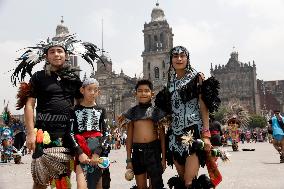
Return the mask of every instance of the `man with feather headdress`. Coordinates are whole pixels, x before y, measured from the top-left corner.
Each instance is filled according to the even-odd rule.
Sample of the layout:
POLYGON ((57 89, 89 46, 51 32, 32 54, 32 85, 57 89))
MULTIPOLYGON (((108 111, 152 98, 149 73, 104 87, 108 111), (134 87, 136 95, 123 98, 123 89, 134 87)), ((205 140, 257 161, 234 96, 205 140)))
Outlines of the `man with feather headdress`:
POLYGON ((33 152, 32 168, 31 167, 34 184, 33 188, 40 189, 49 186, 51 179, 56 188, 71 188, 69 178, 68 164, 72 158, 71 155, 77 144, 70 134, 71 130, 71 125, 70 114, 74 104, 74 99, 80 99, 80 94, 79 89, 82 85, 79 77, 76 73, 77 70, 69 64, 69 55, 78 55, 85 59, 93 68, 93 61, 100 57, 96 54, 97 48, 94 44, 79 41, 75 39, 75 35, 66 35, 57 40, 41 42, 34 47, 28 47, 22 56, 16 60, 19 64, 14 71, 11 77, 12 84, 16 85, 18 81, 23 82, 27 73, 31 78, 29 84, 21 83, 20 89, 18 95, 18 100, 17 109, 24 107, 26 129, 27 133, 27 137, 26 144, 28 149, 33 152), (45 62, 44 69, 36 72, 32 75, 32 70, 35 65, 43 61, 45 62))
POLYGON ((243 106, 236 102, 233 103, 229 103, 229 109, 224 118, 227 123, 229 134, 229 135, 232 140, 232 147, 233 151, 238 151, 238 145, 240 134, 239 129, 240 131, 240 128, 246 128, 249 122, 249 116, 248 112, 243 106))

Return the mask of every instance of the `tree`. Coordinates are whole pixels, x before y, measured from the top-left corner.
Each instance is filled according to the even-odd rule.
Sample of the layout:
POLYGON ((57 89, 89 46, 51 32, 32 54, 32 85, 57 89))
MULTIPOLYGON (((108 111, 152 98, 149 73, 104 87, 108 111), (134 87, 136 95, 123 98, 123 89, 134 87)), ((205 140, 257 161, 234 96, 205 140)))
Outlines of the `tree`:
POLYGON ((249 127, 251 128, 255 128, 260 127, 258 128, 263 128, 267 125, 267 121, 266 121, 265 117, 262 117, 264 116, 253 114, 255 115, 251 115, 249 123, 249 127))
POLYGON ((213 112, 215 113, 213 114, 216 121, 219 121, 220 123, 225 124, 224 121, 225 114, 226 114, 228 110, 227 109, 225 106, 220 106, 217 112, 213 112))

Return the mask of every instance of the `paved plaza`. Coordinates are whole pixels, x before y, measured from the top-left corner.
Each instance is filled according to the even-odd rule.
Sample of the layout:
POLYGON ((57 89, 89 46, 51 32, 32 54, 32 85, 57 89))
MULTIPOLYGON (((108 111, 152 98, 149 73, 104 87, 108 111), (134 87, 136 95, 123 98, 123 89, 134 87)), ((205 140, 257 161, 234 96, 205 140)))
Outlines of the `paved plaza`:
MULTIPOLYGON (((218 162, 220 170, 223 175, 223 181, 219 184, 218 189, 284 189, 284 181, 283 177, 284 173, 284 164, 279 164, 279 156, 270 143, 246 143, 244 144, 240 144, 240 152, 232 152, 231 147, 223 147, 223 149, 227 149, 231 155, 229 163, 218 162), (242 148, 255 148, 255 151, 241 151, 242 148)), ((27 155, 23 157, 23 164, 17 165, 13 163, 0 164, 0 189, 27 189, 32 188, 32 182, 30 168, 31 155, 27 155)), ((134 180, 129 182, 124 179, 125 167, 125 148, 118 150, 112 150, 110 156, 112 163, 110 168, 112 181, 111 182, 111 189, 129 189, 134 184, 134 180)), ((170 177, 177 173, 170 167, 167 168, 163 176, 165 185, 170 177)), ((76 189, 75 176, 73 172, 72 177, 72 188, 76 189)), ((205 173, 207 172, 206 168, 200 170, 200 173, 205 173)))

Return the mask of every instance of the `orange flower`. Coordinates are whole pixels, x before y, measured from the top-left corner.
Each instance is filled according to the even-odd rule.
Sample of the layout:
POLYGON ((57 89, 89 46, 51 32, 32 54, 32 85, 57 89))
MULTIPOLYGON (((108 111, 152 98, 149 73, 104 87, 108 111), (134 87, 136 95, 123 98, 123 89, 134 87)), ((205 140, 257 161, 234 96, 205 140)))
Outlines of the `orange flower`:
POLYGON ((37 132, 36 139, 37 143, 42 143, 43 141, 43 137, 44 137, 42 129, 39 129, 37 132))

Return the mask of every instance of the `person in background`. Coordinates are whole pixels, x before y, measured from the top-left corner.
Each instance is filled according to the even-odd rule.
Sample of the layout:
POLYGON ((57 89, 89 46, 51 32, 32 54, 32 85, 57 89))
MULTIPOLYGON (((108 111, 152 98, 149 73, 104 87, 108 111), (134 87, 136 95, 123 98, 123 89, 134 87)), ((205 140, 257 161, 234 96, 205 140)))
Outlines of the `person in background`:
POLYGON ((273 141, 273 144, 274 146, 280 154, 280 163, 284 163, 284 119, 281 115, 279 110, 275 110, 274 113, 274 115, 271 120, 272 122, 273 141))

